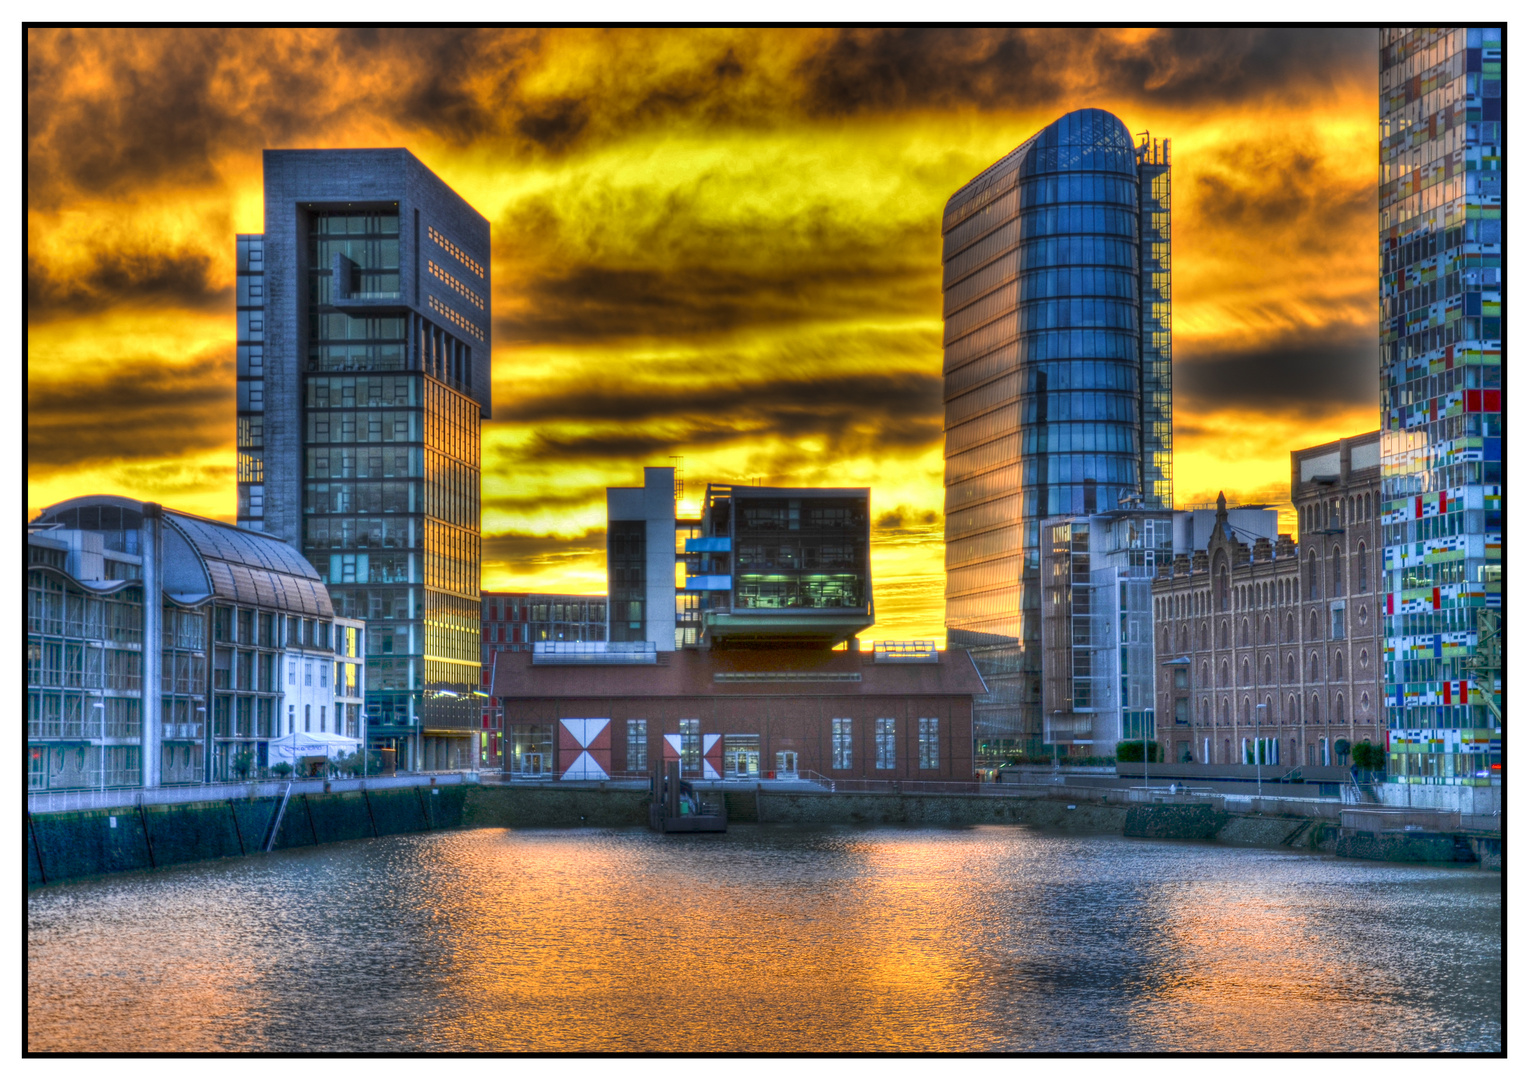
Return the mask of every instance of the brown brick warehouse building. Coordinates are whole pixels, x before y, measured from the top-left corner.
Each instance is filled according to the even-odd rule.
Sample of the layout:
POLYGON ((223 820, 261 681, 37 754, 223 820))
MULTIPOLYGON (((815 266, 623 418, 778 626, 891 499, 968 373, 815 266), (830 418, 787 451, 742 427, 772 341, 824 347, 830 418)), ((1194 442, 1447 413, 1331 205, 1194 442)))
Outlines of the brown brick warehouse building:
POLYGON ((1378 431, 1292 452, 1291 496, 1300 520, 1300 541, 1258 539, 1250 546, 1220 519, 1205 548, 1162 568, 1153 585, 1158 676, 1158 733, 1176 759, 1208 764, 1251 763, 1261 747, 1261 763, 1285 766, 1348 766, 1352 747, 1363 741, 1385 744, 1381 678, 1382 664, 1379 494, 1380 476, 1378 431))
POLYGON ((686 774, 705 779, 757 779, 810 772, 837 779, 970 780, 973 776, 971 702, 986 689, 967 652, 928 652, 920 659, 895 658, 883 652, 736 649, 679 651, 656 655, 653 663, 536 663, 533 653, 505 653, 498 656, 493 694, 503 707, 508 773, 578 779, 645 772, 658 754, 680 759, 686 774))

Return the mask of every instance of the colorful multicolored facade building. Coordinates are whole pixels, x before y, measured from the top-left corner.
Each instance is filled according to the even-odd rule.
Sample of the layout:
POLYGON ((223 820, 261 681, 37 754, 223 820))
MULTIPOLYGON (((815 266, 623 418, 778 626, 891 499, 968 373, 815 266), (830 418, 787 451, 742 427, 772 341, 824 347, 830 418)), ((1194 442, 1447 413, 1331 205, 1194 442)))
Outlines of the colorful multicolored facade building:
POLYGON ((1503 122, 1501 27, 1382 28, 1380 30, 1380 261, 1382 517, 1384 552, 1384 680, 1391 775, 1412 783, 1488 784, 1501 778, 1501 675, 1474 662, 1499 623, 1501 609, 1503 478, 1502 468, 1503 122))

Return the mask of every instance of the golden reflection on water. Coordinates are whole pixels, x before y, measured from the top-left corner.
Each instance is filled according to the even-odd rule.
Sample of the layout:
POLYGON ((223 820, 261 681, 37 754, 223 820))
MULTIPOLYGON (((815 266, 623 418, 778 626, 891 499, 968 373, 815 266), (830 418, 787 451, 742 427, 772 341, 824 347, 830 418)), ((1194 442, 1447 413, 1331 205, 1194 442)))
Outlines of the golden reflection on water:
POLYGON ((641 1050, 778 1052, 852 1050, 1294 1050, 1496 1048, 1501 1041, 1499 880, 1477 872, 1362 864, 1289 853, 1040 833, 1022 828, 821 830, 739 826, 725 836, 658 837, 643 831, 480 831, 391 838, 40 889, 29 900, 28 1038, 31 1049, 641 1050), (1412 945, 1420 929, 1451 946, 1425 956, 1412 945))

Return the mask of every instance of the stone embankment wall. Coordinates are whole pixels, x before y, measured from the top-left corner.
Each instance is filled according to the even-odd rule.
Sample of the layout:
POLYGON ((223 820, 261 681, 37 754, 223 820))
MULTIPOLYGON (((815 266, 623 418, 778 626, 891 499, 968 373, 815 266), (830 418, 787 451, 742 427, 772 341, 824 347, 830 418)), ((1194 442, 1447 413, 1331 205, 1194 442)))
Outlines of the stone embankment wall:
MULTIPOLYGON (((28 888, 77 877, 137 870, 263 851, 281 802, 277 797, 254 798, 26 815, 28 888)), ((316 845, 351 839, 461 827, 469 785, 448 785, 325 793, 293 793, 282 816, 272 850, 316 845)))
MULTIPOLYGON (((1205 803, 1125 804, 1103 792, 1094 797, 851 793, 737 790, 724 793, 730 823, 949 826, 1003 824, 1157 839, 1212 840, 1225 843, 1327 852, 1347 857, 1409 862, 1477 862, 1485 868, 1501 868, 1501 841, 1487 838, 1395 833, 1341 835, 1336 823, 1311 816, 1230 813, 1205 803)), ((273 846, 274 850, 436 829, 485 828, 639 827, 646 824, 647 791, 627 788, 461 784, 291 795, 273 846)), ((280 803, 278 798, 266 797, 27 815, 28 888, 77 877, 144 869, 263 851, 280 803)))

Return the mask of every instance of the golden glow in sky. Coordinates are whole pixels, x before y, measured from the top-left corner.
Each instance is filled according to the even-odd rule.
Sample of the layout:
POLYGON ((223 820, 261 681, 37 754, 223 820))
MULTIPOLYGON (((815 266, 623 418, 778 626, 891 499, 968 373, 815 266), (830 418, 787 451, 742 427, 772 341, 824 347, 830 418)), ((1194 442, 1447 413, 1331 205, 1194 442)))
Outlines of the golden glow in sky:
POLYGON ((1059 115, 1087 105, 1114 111, 1131 129, 1174 140, 1175 489, 1178 502, 1287 500, 1290 450, 1378 426, 1375 282, 1375 40, 1370 30, 458 31, 31 30, 28 34, 28 507, 106 490, 231 520, 234 512, 233 234, 262 231, 262 148, 406 146, 492 222, 495 410, 483 437, 484 588, 604 592, 604 487, 641 484, 641 467, 681 458, 691 500, 711 481, 872 487, 876 638, 944 637, 940 211, 954 189, 1059 115))

